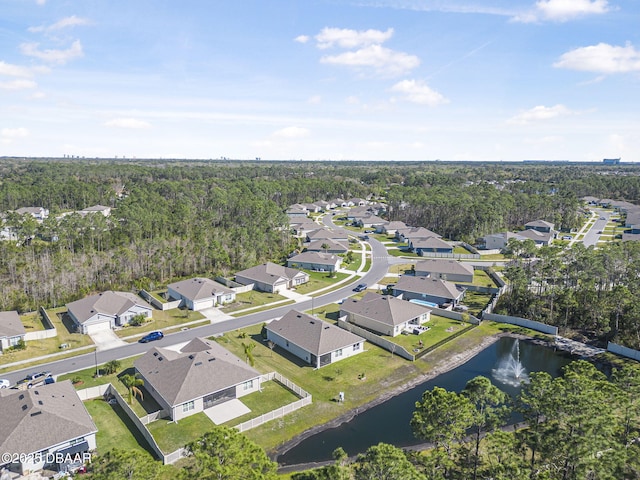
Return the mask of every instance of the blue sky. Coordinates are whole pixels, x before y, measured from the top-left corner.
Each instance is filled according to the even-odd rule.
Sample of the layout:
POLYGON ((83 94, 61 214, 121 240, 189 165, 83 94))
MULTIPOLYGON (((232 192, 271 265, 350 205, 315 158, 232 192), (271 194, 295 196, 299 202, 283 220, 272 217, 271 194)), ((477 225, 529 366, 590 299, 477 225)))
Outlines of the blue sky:
POLYGON ((341 160, 495 160, 514 161, 531 159, 592 161, 621 156, 623 161, 640 161, 640 2, 634 0, 37 0, 0 0, 0 155, 165 158, 199 158, 341 160))

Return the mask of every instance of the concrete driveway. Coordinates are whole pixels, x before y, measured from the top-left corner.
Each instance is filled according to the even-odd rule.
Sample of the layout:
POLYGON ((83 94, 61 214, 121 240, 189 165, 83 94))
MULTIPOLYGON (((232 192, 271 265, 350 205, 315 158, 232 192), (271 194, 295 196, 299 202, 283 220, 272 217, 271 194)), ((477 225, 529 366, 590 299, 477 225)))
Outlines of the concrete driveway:
POLYGON ((224 313, 218 309, 213 307, 209 308, 198 311, 207 318, 211 322, 209 323, 214 323, 226 320, 233 318, 232 316, 224 313))
POLYGON ((100 351, 114 348, 122 346, 128 344, 118 337, 113 330, 106 330, 99 332, 90 334, 90 336, 96 346, 97 350, 100 351))

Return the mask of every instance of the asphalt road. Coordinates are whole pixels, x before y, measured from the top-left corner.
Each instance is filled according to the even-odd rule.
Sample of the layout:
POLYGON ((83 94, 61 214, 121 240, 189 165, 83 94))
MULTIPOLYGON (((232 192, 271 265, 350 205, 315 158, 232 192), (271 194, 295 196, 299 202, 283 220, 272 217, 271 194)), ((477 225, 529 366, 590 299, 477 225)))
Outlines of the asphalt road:
MULTIPOLYGON (((163 339, 148 344, 134 343, 98 352, 81 355, 15 371, 1 375, 14 384, 28 374, 37 371, 50 371, 54 376, 94 367, 111 360, 121 359, 142 354, 153 347, 164 347, 188 341, 196 337, 207 337, 216 335, 253 325, 260 324, 268 320, 281 317, 292 309, 305 311, 338 301, 353 294, 353 286, 360 283, 371 285, 383 278, 387 272, 389 260, 385 247, 378 241, 370 238, 369 243, 372 248, 372 261, 370 270, 361 277, 355 277, 352 283, 336 290, 293 305, 288 305, 227 320, 208 325, 166 335, 163 339)), ((340 229, 334 226, 331 228, 340 229)))
POLYGON ((593 209, 599 215, 592 227, 584 234, 582 241, 585 247, 591 246, 595 246, 599 240, 601 233, 605 228, 607 224, 609 216, 611 215, 611 212, 599 209, 593 209))

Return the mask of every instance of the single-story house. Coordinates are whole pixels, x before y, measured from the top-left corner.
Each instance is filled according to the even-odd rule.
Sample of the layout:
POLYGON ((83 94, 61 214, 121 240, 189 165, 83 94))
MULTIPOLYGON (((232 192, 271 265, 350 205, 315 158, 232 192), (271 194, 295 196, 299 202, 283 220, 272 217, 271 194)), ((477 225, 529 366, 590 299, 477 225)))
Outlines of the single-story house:
POLYGON ((371 214, 365 215, 360 215, 356 217, 353 221, 354 225, 362 228, 366 228, 377 227, 386 223, 387 221, 377 216, 370 213, 371 214))
POLYGON ((253 284, 256 290, 272 293, 276 293, 282 290, 296 287, 309 281, 309 274, 300 270, 279 265, 269 262, 236 273, 235 277, 235 281, 243 285, 248 285, 253 284))
POLYGON ((4 312, 0 312, 0 352, 4 352, 8 348, 13 347, 19 344, 21 340, 24 341, 26 331, 17 311, 6 311, 4 312))
POLYGON ((278 320, 272 321, 266 326, 267 338, 278 346, 298 357, 311 365, 316 369, 362 352, 365 339, 334 325, 307 314, 292 310, 278 320))
POLYGON ((41 207, 23 207, 16 210, 15 213, 22 215, 30 215, 34 218, 40 222, 45 219, 49 217, 49 210, 45 208, 41 207))
POLYGON ((104 217, 108 217, 110 215, 111 211, 111 207, 99 205, 95 205, 95 206, 88 207, 80 211, 79 213, 84 216, 89 214, 98 213, 102 214, 104 217))
POLYGON ((260 390, 261 374, 242 360, 214 341, 201 338, 195 338, 178 350, 154 347, 134 362, 135 370, 144 381, 144 387, 167 413, 172 420, 176 421, 214 406, 260 390))
POLYGON ((415 266, 415 276, 428 276, 432 278, 437 278, 454 282, 473 282, 474 273, 474 269, 472 265, 449 259, 431 259, 418 261, 415 266))
POLYGON ((333 231, 326 228, 317 228, 307 233, 306 238, 306 242, 314 242, 320 240, 332 240, 336 242, 348 242, 348 234, 343 232, 333 231))
POLYGON ((348 322, 373 331, 382 335, 395 336, 401 334, 403 330, 410 330, 412 326, 418 326, 430 320, 431 309, 427 307, 387 295, 381 295, 374 293, 367 293, 361 300, 347 299, 342 303, 339 314, 341 318, 345 317, 348 322))
POLYGON ((402 229, 406 229, 410 228, 404 222, 400 221, 391 221, 384 224, 380 225, 376 227, 376 233, 382 233, 388 235, 395 235, 397 230, 402 229))
POLYGON ((67 304, 68 314, 80 333, 89 334, 126 325, 136 316, 142 315, 146 318, 152 318, 153 308, 138 296, 128 292, 106 291, 101 293, 67 304))
POLYGON ((395 236, 398 241, 403 241, 407 242, 411 239, 416 238, 424 238, 433 237, 440 238, 442 236, 426 228, 422 227, 409 227, 405 228, 397 228, 395 236))
POLYGON ((168 285, 168 297, 178 300, 182 300, 182 304, 186 306, 189 310, 197 311, 223 304, 229 303, 235 301, 236 295, 235 291, 207 278, 194 278, 173 283, 168 285))
POLYGON ((96 449, 97 428, 70 381, 66 381, 38 386, 28 390, 0 389, 0 452, 16 454, 8 457, 4 455, 0 461, 0 471, 3 466, 14 472, 24 475, 47 468, 56 469, 57 460, 64 459, 86 458, 81 455, 96 449))
POLYGON ((506 231, 498 233, 486 235, 482 239, 484 243, 484 247, 489 250, 502 250, 507 246, 509 239, 514 238, 519 241, 524 240, 515 233, 506 231))
POLYGON ((291 217, 289 223, 290 227, 294 234, 298 236, 302 236, 306 237, 307 233, 318 229, 318 225, 312 218, 304 216, 306 217, 291 217))
POLYGON ((347 203, 350 206, 364 206, 368 203, 367 200, 357 197, 348 200, 347 203))
POLYGON ((627 212, 624 226, 632 231, 628 232, 634 234, 640 233, 640 208, 636 208, 627 212))
POLYGON ((408 248, 421 256, 427 253, 444 253, 453 254, 453 246, 442 240, 434 236, 423 238, 408 238, 408 248))
POLYGON ((582 201, 591 205, 596 205, 600 199, 597 197, 589 196, 585 196, 581 198, 582 201))
POLYGON ((308 216, 308 211, 302 207, 298 207, 291 207, 285 211, 286 215, 290 217, 290 218, 299 217, 304 217, 308 216))
POLYGON ((538 230, 532 229, 529 229, 515 233, 519 237, 519 240, 523 240, 530 239, 534 241, 536 245, 542 245, 547 246, 551 244, 556 235, 556 232, 552 230, 549 232, 542 232, 538 230))
POLYGON ((543 220, 535 220, 525 224, 525 229, 532 229, 544 233, 548 233, 554 231, 554 224, 543 220))
POLYGON ((316 251, 335 254, 346 254, 349 250, 348 246, 340 242, 329 239, 324 240, 317 240, 306 245, 305 248, 306 251, 316 251))
POLYGON ((314 251, 307 251, 294 256, 287 260, 287 266, 293 268, 301 268, 309 270, 323 271, 332 272, 337 271, 341 264, 342 258, 334 254, 314 251))
POLYGON ((457 287, 454 283, 435 278, 416 276, 402 275, 393 289, 394 296, 399 297, 405 300, 411 300, 415 299, 437 304, 438 305, 451 304, 454 306, 460 302, 464 294, 465 289, 457 287))
POLYGON ((337 198, 329 201, 336 206, 334 208, 346 207, 348 206, 346 201, 345 200, 340 198, 337 198))

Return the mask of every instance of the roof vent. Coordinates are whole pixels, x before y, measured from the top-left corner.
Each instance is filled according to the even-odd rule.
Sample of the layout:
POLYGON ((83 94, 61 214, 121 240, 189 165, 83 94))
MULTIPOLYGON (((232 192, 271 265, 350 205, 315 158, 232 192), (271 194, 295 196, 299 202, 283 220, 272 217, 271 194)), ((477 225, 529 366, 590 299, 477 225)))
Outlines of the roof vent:
POLYGON ((24 394, 20 394, 19 399, 20 400, 24 399, 24 394))
POLYGON ((202 362, 197 362, 193 365, 198 366, 202 365, 202 362))
POLYGON ((158 357, 158 361, 162 361, 163 359, 163 357, 158 357))
POLYGON ((32 413, 31 412, 30 416, 33 417, 41 414, 43 412, 41 411, 37 411, 32 413))
POLYGON ((315 324, 315 322, 314 321, 310 321, 310 324, 315 324))
POLYGON ((22 410, 24 411, 28 409, 28 407, 26 404, 22 406, 22 410))
POLYGON ((191 360, 195 359, 194 358, 194 355, 189 355, 188 359, 189 358, 191 360))
POLYGON ((209 358, 208 362, 209 361, 210 362, 216 360, 216 358, 215 357, 209 358))
POLYGON ((158 352, 154 352, 153 355, 154 356, 156 357, 160 354, 158 352))
POLYGON ((38 402, 39 405, 43 405, 43 403, 40 399, 38 402))

